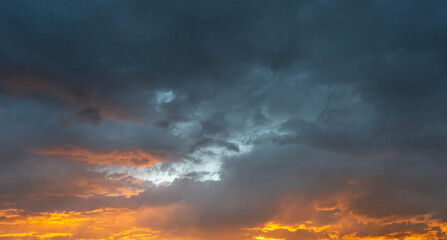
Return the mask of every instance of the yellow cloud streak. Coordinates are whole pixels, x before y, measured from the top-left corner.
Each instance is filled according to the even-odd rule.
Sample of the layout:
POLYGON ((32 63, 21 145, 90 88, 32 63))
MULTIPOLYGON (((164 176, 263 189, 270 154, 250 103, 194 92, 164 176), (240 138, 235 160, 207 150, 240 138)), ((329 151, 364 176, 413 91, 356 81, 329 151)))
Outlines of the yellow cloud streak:
POLYGON ((305 224, 293 225, 282 225, 272 222, 267 222, 263 227, 259 228, 247 228, 244 230, 259 230, 265 232, 265 233, 277 230, 284 229, 282 230, 287 230, 290 232, 294 232, 298 230, 305 230, 309 231, 310 230, 314 232, 320 232, 331 227, 332 226, 324 226, 320 227, 312 226, 306 226, 305 224))
POLYGON ((67 239, 107 239, 112 240, 119 239, 140 240, 153 239, 157 236, 158 232, 146 227, 139 226, 138 221, 142 219, 145 215, 153 214, 155 210, 150 208, 143 208, 134 210, 105 208, 92 211, 80 212, 47 212, 35 214, 35 213, 28 215, 23 211, 12 209, 1 210, 0 215, 3 219, 0 222, 0 238, 5 239, 28 239, 32 240, 49 239, 57 237, 67 239))

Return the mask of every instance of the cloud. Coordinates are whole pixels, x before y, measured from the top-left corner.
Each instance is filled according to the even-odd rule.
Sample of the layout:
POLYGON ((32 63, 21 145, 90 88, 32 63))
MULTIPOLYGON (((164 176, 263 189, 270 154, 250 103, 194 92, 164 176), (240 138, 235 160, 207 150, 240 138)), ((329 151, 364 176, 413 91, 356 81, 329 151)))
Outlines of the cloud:
POLYGON ((64 148, 44 149, 40 149, 32 150, 34 154, 40 155, 61 157, 70 160, 89 163, 90 164, 106 165, 107 164, 116 164, 125 166, 148 167, 160 162, 166 161, 168 160, 163 160, 162 153, 152 152, 146 152, 138 149, 125 151, 107 150, 94 152, 89 150, 76 147, 69 146, 64 148))
POLYGON ((81 110, 75 115, 75 119, 79 122, 86 122, 98 125, 102 118, 100 113, 100 109, 99 108, 91 107, 90 108, 86 108, 81 110))
POLYGON ((0 237, 13 239, 22 238, 85 239, 138 237, 148 239, 289 239, 445 238, 447 216, 445 170, 447 116, 446 95, 446 5, 440 2, 419 3, 415 2, 396 3, 385 1, 281 1, 195 2, 95 1, 84 2, 51 1, 44 3, 21 1, 0 1, 0 180, 1 222, 7 224, 17 220, 13 228, 0 228, 0 237), (48 223, 54 216, 62 221, 76 219, 71 228, 48 223), (122 225, 118 226, 118 216, 124 216, 122 225))

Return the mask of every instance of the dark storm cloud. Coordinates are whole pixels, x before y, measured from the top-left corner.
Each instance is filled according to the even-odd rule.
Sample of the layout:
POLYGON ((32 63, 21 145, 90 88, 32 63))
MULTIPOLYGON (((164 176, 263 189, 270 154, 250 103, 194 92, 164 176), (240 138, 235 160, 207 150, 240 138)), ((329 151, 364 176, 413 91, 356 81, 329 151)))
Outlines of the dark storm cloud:
MULTIPOLYGON (((98 126, 86 125, 75 125, 66 127, 60 124, 61 119, 59 114, 54 106, 17 99, 13 101, 7 100, 5 106, 1 109, 2 117, 0 120, 4 131, 4 145, 12 146, 17 149, 31 147, 46 148, 50 147, 72 145, 86 148, 97 149, 110 147, 117 150, 129 149, 133 147, 138 149, 149 150, 170 150, 174 148, 181 147, 179 144, 175 145, 176 137, 169 134, 164 131, 151 126, 147 126, 133 123, 123 125, 118 122, 110 121, 104 122, 98 126)), ((98 110, 94 108, 79 111, 76 118, 97 118, 98 110)), ((69 118, 74 116, 68 115, 69 118)))
POLYGON ((220 140, 218 140, 210 138, 202 138, 198 140, 197 140, 193 146, 191 148, 191 152, 194 152, 202 147, 215 145, 216 146, 220 146, 227 149, 228 150, 236 152, 239 152, 239 148, 237 144, 232 143, 220 140))
POLYGON ((81 123, 84 122, 91 123, 97 125, 101 120, 102 119, 101 114, 99 108, 93 107, 89 107, 91 108, 86 108, 79 111, 75 116, 75 120, 81 122, 81 123))
MULTIPOLYGON (((91 1, 85 2, 63 1, 0 1, 0 142, 2 177, 9 178, 8 170, 22 174, 10 185, 1 185, 1 197, 51 192, 55 195, 34 199, 22 199, 17 206, 33 211, 84 210, 114 206, 157 206, 182 203, 189 203, 197 217, 191 226, 203 228, 257 226, 273 219, 289 224, 310 220, 322 224, 332 224, 352 214, 381 220, 392 216, 407 217, 426 215, 444 222, 447 218, 445 164, 447 136, 447 72, 444 67, 447 60, 447 4, 441 1, 422 2, 358 1, 156 1, 91 1), (56 174, 48 180, 44 176, 49 170, 43 169, 36 177, 31 169, 37 162, 52 161, 43 156, 35 157, 28 148, 48 149, 74 146, 93 151, 139 149, 164 152, 170 160, 192 159, 192 154, 212 148, 222 149, 237 156, 222 156, 221 181, 196 181, 202 173, 191 171, 167 186, 144 185, 146 191, 130 198, 105 196, 100 194, 86 198, 78 197, 90 189, 68 185, 68 190, 55 186, 55 182, 69 183, 83 176, 112 189, 124 184, 119 181, 100 181, 105 176, 73 163, 57 165, 64 169, 76 165, 72 178, 56 174), (327 205, 334 210, 322 211, 314 210, 317 204, 327 205), (39 187, 37 183, 48 185, 47 189, 39 187)), ((401 223, 354 226, 358 229, 344 229, 347 235, 357 231, 359 236, 389 235, 396 232, 421 233, 428 231, 425 224, 401 223)), ((288 232, 281 230, 270 235, 276 238, 319 238, 318 234, 304 231, 288 232)), ((167 162, 162 170, 172 170, 167 162)))
MULTIPOLYGON (((442 29, 446 19, 442 14, 429 14, 433 11, 440 12, 444 6, 433 2, 422 11, 413 3, 395 5, 380 1, 361 3, 339 2, 303 3, 243 2, 231 4, 198 2, 192 4, 160 2, 156 3, 139 2, 129 3, 113 2, 104 7, 98 2, 78 4, 55 1, 50 4, 14 3, 3 2, 3 30, 6 37, 2 39, 4 69, 1 76, 31 86, 16 76, 28 72, 57 86, 65 86, 69 90, 59 93, 62 99, 89 99, 90 104, 102 97, 123 109, 132 104, 135 110, 116 115, 121 118, 142 118, 146 95, 138 87, 143 86, 149 91, 159 88, 176 88, 190 96, 185 100, 195 105, 235 87, 242 90, 256 91, 267 83, 246 80, 254 69, 270 69, 274 74, 267 77, 280 79, 298 74, 309 74, 310 87, 317 83, 352 85, 365 101, 373 105, 379 114, 391 115, 384 124, 398 124, 405 117, 418 123, 446 117, 445 110, 438 111, 436 105, 441 105, 443 79, 445 75, 440 64, 445 61, 444 35, 442 29), (84 93, 92 87, 97 88, 98 95, 86 98, 84 93), (132 99, 128 97, 127 92, 132 92, 132 99), (245 84, 236 87, 237 82, 245 84), (426 84, 420 86, 422 79, 426 84)), ((283 111, 290 112, 294 104, 285 104, 295 100, 301 89, 294 89, 296 94, 265 103, 283 111)), ((278 89, 267 93, 274 99, 281 93, 281 86, 274 85, 278 89)), ((176 117, 184 118, 191 112, 184 112, 176 117)), ((238 101, 226 99, 228 106, 238 101)), ((257 107, 255 102, 246 107, 257 107)))

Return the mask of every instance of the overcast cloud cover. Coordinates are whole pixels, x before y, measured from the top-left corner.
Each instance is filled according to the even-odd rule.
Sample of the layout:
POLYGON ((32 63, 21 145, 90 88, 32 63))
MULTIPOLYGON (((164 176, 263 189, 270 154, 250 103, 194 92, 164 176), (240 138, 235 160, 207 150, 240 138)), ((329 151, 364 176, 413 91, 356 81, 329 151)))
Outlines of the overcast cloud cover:
POLYGON ((228 239, 239 240, 352 239, 447 239, 447 3, 443 1, 168 1, 132 1, 0 0, 0 239, 228 239))

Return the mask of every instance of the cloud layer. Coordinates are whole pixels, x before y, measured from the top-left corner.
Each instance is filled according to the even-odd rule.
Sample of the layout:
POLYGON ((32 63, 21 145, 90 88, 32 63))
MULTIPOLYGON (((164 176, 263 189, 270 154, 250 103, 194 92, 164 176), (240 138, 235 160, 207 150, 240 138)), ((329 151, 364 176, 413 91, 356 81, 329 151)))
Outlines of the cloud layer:
POLYGON ((421 2, 357 1, 106 1, 0 1, 0 239, 233 239, 237 240, 320 239, 447 239, 447 183, 445 179, 447 148, 447 88, 445 64, 447 60, 447 4, 441 1, 421 2))

